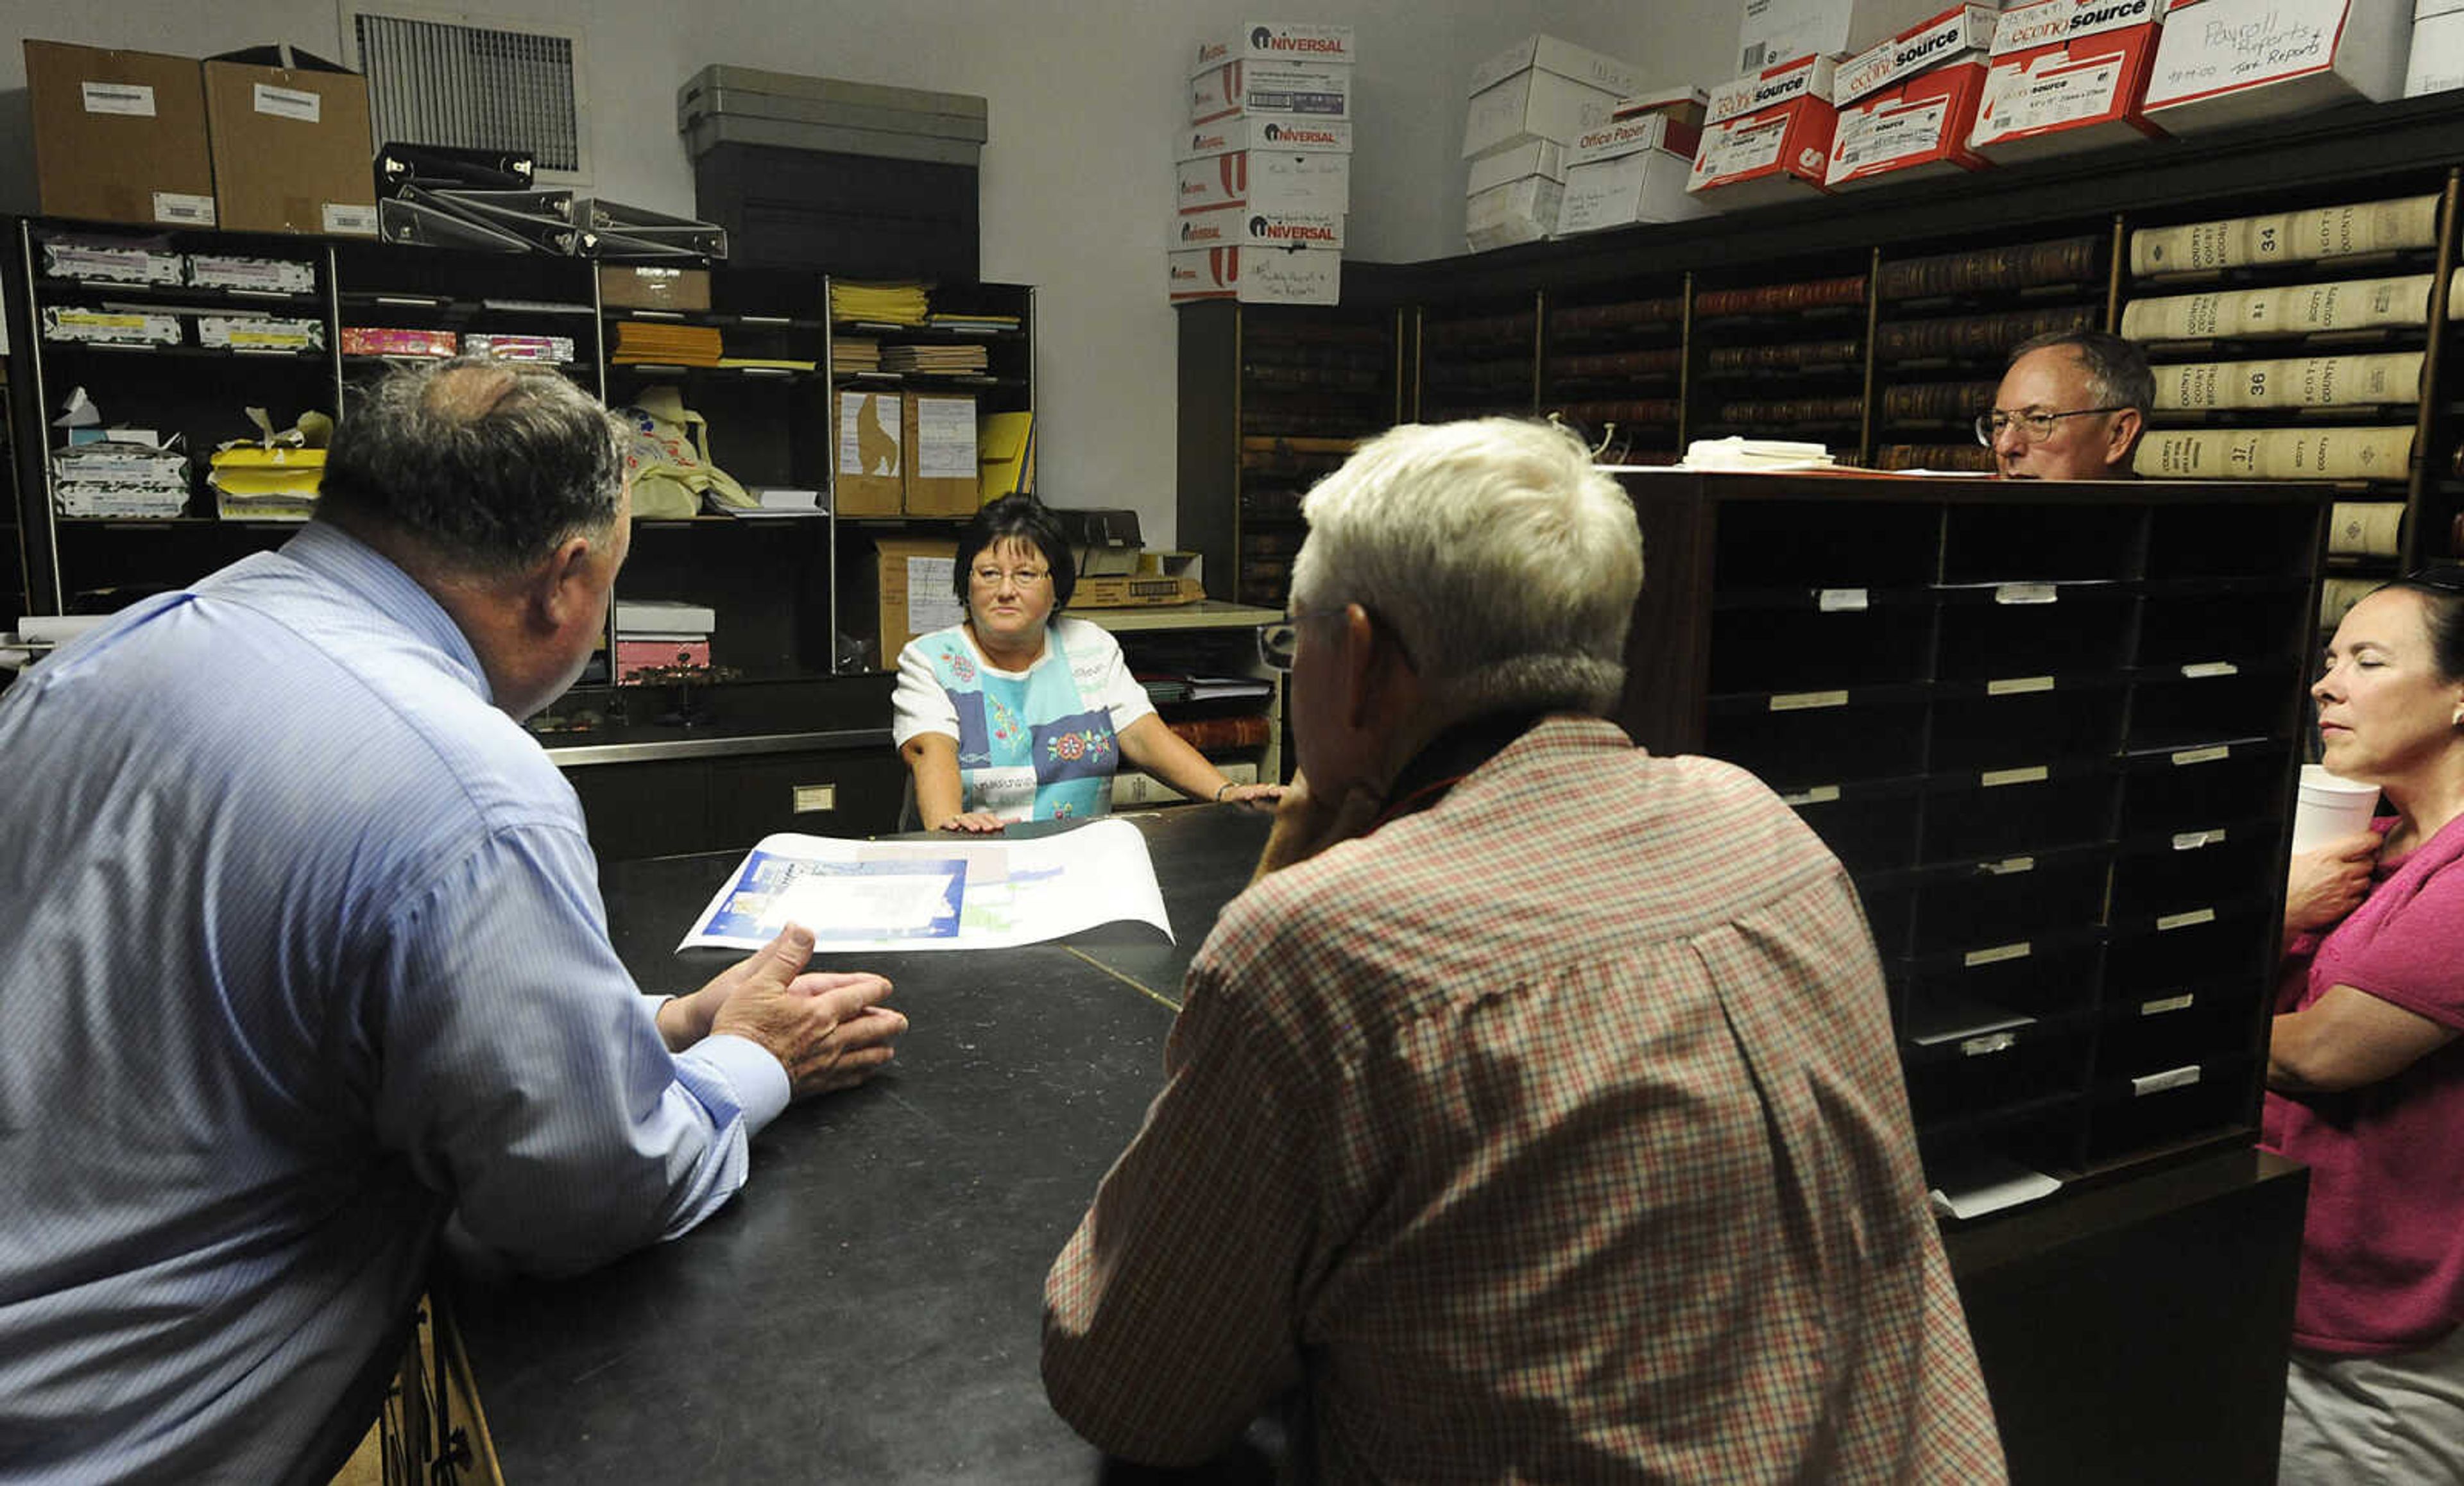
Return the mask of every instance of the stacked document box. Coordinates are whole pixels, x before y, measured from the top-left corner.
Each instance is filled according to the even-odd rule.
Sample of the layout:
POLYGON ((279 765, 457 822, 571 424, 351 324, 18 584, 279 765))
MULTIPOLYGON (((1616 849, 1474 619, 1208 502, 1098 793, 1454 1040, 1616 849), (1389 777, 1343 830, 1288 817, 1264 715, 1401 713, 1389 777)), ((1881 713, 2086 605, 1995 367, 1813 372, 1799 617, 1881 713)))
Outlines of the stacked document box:
POLYGON ((1172 301, 1224 297, 1247 302, 1334 303, 1339 298, 1341 252, 1349 203, 1353 128, 1353 33, 1347 27, 1252 21, 1228 38, 1199 42, 1189 76, 1189 120, 1176 146, 1176 201, 1168 230, 1168 273, 1172 301))
POLYGON ((1705 114, 1706 96, 1700 88, 1681 87, 1618 101, 1608 122, 1580 135, 1569 152, 1557 232, 1566 235, 1639 222, 1674 221, 1709 213, 1710 208, 1685 189, 1705 114))
POLYGON ((1467 162, 1465 225, 1468 246, 1475 251, 1545 238, 1555 232, 1566 184, 1567 152, 1585 132, 1609 123, 1615 103, 1641 90, 1640 72, 1634 64, 1535 33, 1477 66, 1470 76, 1463 155, 1467 162))

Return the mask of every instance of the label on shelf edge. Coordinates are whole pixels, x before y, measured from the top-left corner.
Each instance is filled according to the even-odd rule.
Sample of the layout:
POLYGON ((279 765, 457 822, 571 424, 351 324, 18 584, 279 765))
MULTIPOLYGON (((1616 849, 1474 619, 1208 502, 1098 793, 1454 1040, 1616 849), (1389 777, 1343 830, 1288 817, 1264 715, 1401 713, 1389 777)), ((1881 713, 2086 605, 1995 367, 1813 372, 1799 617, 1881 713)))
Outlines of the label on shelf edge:
POLYGON ((2192 765, 2225 759, 2231 756, 2232 751, 2230 744, 2176 752, 2170 754, 2170 762, 2176 766, 2192 765))
POLYGON ((2194 679, 2238 675, 2238 667, 2234 663, 2223 661, 2184 664, 2179 667, 2183 677, 2194 679))
POLYGON ((2189 992, 2175 995, 2145 1001, 2140 1005, 2139 1014, 2143 1016, 2153 1016, 2187 1009, 2194 1004, 2195 995, 2189 992))
POLYGON ((1848 704, 1849 692, 1845 689, 1773 694, 1769 700, 1768 709, 1772 712, 1842 707, 1848 704))
POLYGON ((2227 840, 2228 832, 2223 828, 2176 833, 2171 839, 2171 849, 2178 851, 2196 849, 2209 845, 2222 843, 2227 840))
POLYGON ((2049 766, 2037 765, 1982 772, 1980 776, 1981 787, 1990 788, 2014 784, 2045 781, 2049 776, 2049 766))
POLYGON ((1998 696, 2048 691, 2055 689, 2056 682, 2053 675, 2009 678, 1988 681, 1986 693, 1990 696, 1998 696))
POLYGON ((1958 1045, 1960 1053, 1967 1057, 1978 1057, 2008 1051, 2017 1045, 2017 1035, 2009 1031, 2001 1031, 1964 1039, 1958 1045))
POLYGON ((1810 787, 1804 791, 1781 796, 1782 802, 1792 807, 1835 801, 1840 798, 1840 788, 1836 785, 1820 785, 1810 787))
POLYGON ((2033 856, 2014 856, 1995 862, 1979 863, 1977 870, 1982 873, 1994 876, 2016 875, 2034 870, 2036 862, 2033 856))
POLYGON ((2215 922, 2217 914, 2212 907, 2194 909, 2173 914, 2161 916, 2156 921, 2156 929, 2161 932, 2215 922))
POLYGON ((2023 941, 1966 952, 1963 956, 1963 968, 1973 968, 2029 957, 2032 953, 2032 943, 2023 941))
POLYGON ((2195 1084, 2200 1082, 2202 1071, 2200 1065, 2192 1064, 2162 1072, 2134 1078, 2130 1081, 2133 1096, 2140 1097, 2175 1088, 2195 1084))
POLYGON ((1868 590, 1864 588, 1824 588, 1817 591, 1817 606, 1821 612, 1847 612, 1865 611, 1869 606, 1868 590))
POLYGON ((2047 604, 2057 602, 2059 595, 2057 586, 2050 582, 2006 582, 1995 585, 1993 602, 2006 605, 2047 604))

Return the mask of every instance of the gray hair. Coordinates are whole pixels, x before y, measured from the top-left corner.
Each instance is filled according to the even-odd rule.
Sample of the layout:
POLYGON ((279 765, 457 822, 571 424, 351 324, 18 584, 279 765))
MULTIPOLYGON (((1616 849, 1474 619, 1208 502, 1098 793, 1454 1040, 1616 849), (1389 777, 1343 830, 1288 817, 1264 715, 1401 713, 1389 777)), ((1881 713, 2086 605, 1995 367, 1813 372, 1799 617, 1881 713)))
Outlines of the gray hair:
POLYGON ((1398 426, 1372 441, 1309 492, 1301 508, 1309 529, 1293 567, 1293 598, 1309 611, 1358 602, 1396 635, 1412 660, 1441 723, 1494 710, 1557 709, 1607 714, 1623 689, 1623 648, 1643 570, 1641 540, 1632 501, 1566 429, 1529 421, 1491 418, 1440 425, 1398 426))
POLYGON ((527 571, 573 535, 603 535, 612 526, 619 508, 625 467, 621 430, 603 405, 553 367, 464 357, 392 372, 359 398, 336 428, 321 480, 319 513, 347 529, 372 527, 407 537, 438 562, 484 576, 527 571))
POLYGON ((2155 380, 2145 352, 2135 343, 2121 337, 2092 330, 2065 330, 2040 334, 2022 342, 2012 351, 2005 369, 2034 351, 2061 347, 2072 348, 2088 382, 2089 391, 2097 406, 2138 409, 2144 417, 2154 406, 2155 380))

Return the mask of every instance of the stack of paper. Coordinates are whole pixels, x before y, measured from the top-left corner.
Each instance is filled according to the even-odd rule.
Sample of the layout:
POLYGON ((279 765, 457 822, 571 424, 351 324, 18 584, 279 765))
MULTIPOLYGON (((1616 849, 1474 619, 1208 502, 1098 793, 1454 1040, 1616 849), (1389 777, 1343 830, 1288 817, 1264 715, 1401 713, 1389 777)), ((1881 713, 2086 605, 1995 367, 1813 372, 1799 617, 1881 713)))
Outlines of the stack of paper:
POLYGON ((188 498, 188 462, 185 453, 145 443, 106 439, 57 450, 52 456, 53 496, 61 515, 164 518, 181 515, 188 498))
POLYGON ((1801 470, 1836 467, 1836 462, 1822 444, 1734 437, 1691 441, 1678 470, 1735 472, 1801 470))
POLYGON ((304 521, 313 514, 326 452, 322 448, 265 447, 244 443, 213 452, 207 483, 215 494, 217 515, 226 520, 265 520, 304 521))
POLYGON ((927 323, 933 327, 969 333, 986 334, 1022 328, 1022 317, 1015 315, 988 313, 944 311, 929 314, 927 323))
POLYGON ((864 338, 841 336, 833 339, 830 345, 831 372, 841 374, 859 374, 874 372, 880 370, 881 347, 877 340, 864 338))
POLYGON ((755 497, 756 505, 744 507, 722 507, 723 514, 741 519, 771 519, 819 517, 828 514, 820 492, 815 489, 795 487, 752 487, 748 492, 755 497))
POLYGON ((986 348, 979 344, 932 345, 909 345, 893 344, 880 349, 880 366, 883 371, 903 374, 952 375, 981 375, 989 369, 986 348))
POLYGON ((615 364, 661 363, 665 364, 716 366, 722 355, 722 334, 715 328, 666 323, 627 320, 617 323, 618 341, 610 360, 615 364))
POLYGON ((906 325, 925 325, 929 312, 926 287, 919 283, 863 283, 833 278, 828 288, 832 318, 845 321, 868 321, 906 325))

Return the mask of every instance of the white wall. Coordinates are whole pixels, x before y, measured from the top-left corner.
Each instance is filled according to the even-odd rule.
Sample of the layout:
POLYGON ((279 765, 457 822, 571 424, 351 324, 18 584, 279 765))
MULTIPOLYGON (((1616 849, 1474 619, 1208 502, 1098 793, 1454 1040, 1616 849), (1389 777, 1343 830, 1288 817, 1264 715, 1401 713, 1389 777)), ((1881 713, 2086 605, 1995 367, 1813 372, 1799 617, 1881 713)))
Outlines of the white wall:
MULTIPOLYGON (((1735 37, 1737 0, 489 0, 473 16, 576 27, 583 33, 597 190, 610 198, 678 213, 693 209, 692 166, 673 126, 673 92, 693 73, 713 62, 985 96, 991 135, 981 162, 982 271, 987 278, 1038 285, 1041 316, 1039 474, 1045 495, 1060 504, 1136 508, 1150 546, 1174 536, 1175 322, 1162 287, 1172 141, 1185 116, 1185 58, 1199 37, 1260 18, 1352 24, 1358 33, 1357 120, 1348 257, 1399 263, 1461 252, 1463 80, 1480 59, 1535 29, 1639 62, 1655 81, 1714 81, 1735 37)), ((75 7, 0 0, 7 34, 196 55, 281 40, 339 58, 340 14, 332 0, 83 1, 75 7)), ((34 210, 21 53, 0 51, 0 210, 34 210)), ((449 12, 449 4, 411 0, 406 11, 449 12)), ((723 428, 713 450, 725 463, 723 428)))

